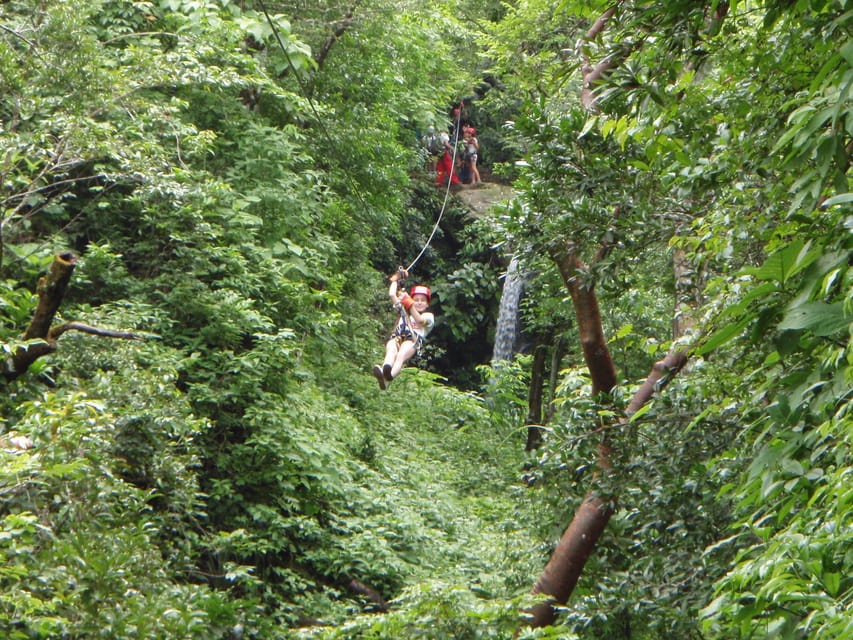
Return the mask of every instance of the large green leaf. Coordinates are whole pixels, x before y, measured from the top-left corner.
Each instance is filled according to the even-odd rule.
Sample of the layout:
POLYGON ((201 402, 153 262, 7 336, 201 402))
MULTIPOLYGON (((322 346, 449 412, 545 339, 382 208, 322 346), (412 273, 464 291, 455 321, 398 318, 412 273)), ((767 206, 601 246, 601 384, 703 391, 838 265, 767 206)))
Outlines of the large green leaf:
POLYGON ((743 330, 748 322, 752 318, 751 316, 736 323, 731 323, 716 331, 693 352, 697 355, 703 355, 712 351, 725 344, 740 334, 743 330))
POLYGON ((745 270, 745 272, 753 275, 760 279, 776 281, 784 285, 791 277, 805 268, 821 255, 821 248, 813 247, 797 238, 781 249, 770 255, 760 267, 745 270))
POLYGON ((823 207, 826 208, 831 206, 853 202, 853 193, 848 192, 830 198, 823 203, 823 207))
POLYGON ((846 314, 842 303, 807 302, 793 308, 788 311, 778 326, 782 330, 808 330, 819 336, 829 336, 837 333, 848 327, 853 320, 853 316, 846 314))

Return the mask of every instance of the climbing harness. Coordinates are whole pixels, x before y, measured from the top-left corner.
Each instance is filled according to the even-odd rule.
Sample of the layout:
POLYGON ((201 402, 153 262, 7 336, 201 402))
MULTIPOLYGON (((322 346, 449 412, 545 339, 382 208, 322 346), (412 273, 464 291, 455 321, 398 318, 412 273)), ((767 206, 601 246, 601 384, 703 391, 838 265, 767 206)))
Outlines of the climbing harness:
POLYGON ((400 342, 407 340, 411 340, 416 346, 420 337, 418 333, 414 331, 407 313, 401 306, 400 309, 400 320, 397 324, 391 336, 400 340, 400 342))
MULTIPOLYGON (((412 324, 411 319, 407 311, 401 303, 398 306, 400 318, 395 327, 390 337, 396 340, 398 347, 405 341, 408 340, 412 342, 415 348, 415 357, 420 356, 426 340, 425 335, 421 332, 417 331, 412 324)), ((411 295, 421 294, 426 296, 428 301, 431 297, 431 293, 428 287, 421 285, 416 285, 412 290, 411 295)), ((406 274, 408 270, 399 265, 397 273, 398 275, 398 284, 403 283, 406 274)))
POLYGON ((411 326, 409 317, 401 305, 400 310, 400 319, 390 337, 396 340, 398 349, 404 341, 411 341, 415 348, 415 357, 420 356, 426 340, 426 338, 418 332, 411 326))

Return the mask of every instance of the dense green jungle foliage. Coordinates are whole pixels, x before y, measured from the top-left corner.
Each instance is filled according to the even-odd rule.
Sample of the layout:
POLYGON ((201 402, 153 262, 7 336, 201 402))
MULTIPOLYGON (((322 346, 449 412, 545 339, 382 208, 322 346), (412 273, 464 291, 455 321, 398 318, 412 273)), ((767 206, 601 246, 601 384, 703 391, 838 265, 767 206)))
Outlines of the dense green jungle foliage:
POLYGON ((600 2, 366 0, 354 3, 209 0, 5 0, 0 5, 0 302, 4 390, 0 406, 0 636, 16 639, 537 638, 834 640, 853 636, 853 351, 853 217, 850 166, 853 145, 853 4, 845 0, 600 2), (536 629, 524 625, 531 588, 587 490, 604 482, 618 499, 615 514, 554 626, 536 629), (427 126, 449 127, 453 107, 465 99, 464 118, 478 127, 486 171, 514 187, 515 199, 477 216, 433 183, 417 141, 427 126), (438 324, 422 357, 383 393, 369 373, 395 316, 387 301, 387 275, 422 251, 414 275, 433 286, 438 324), (621 380, 609 398, 593 397, 568 293, 552 258, 570 242, 589 266, 575 275, 599 295, 605 333, 621 380), (59 252, 79 256, 55 321, 134 335, 130 340, 71 330, 52 340, 22 338, 46 291, 36 289, 59 252), (514 255, 526 280, 521 312, 526 348, 498 368, 489 364, 505 269, 514 255), (689 365, 628 421, 621 411, 657 360, 677 347, 689 350, 689 365), (542 447, 525 453, 526 419, 536 348, 549 353, 542 447), (596 447, 605 429, 613 440, 614 471, 596 483, 596 447), (17 372, 13 362, 42 348, 48 352, 17 372), (686 320, 690 330, 674 341, 674 319, 686 320))

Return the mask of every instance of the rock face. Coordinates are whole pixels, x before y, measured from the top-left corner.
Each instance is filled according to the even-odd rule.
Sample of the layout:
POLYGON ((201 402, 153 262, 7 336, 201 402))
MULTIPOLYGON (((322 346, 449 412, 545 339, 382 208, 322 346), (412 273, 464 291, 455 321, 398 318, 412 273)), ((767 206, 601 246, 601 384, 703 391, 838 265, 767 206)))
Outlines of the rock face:
POLYGON ((514 194, 511 186, 497 183, 487 182, 479 186, 463 185, 455 194, 471 208, 473 213, 478 215, 483 213, 493 205, 500 202, 511 200, 514 194))

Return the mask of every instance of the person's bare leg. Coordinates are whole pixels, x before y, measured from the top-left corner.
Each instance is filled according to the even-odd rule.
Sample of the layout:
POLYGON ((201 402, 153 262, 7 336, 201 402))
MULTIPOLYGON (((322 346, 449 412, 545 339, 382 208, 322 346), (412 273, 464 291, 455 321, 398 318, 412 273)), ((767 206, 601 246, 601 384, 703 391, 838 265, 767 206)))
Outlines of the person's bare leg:
POLYGON ((386 350, 385 357, 383 362, 388 365, 392 365, 397 358, 399 349, 396 339, 392 337, 386 344, 386 350))
POLYGON ((414 343, 408 340, 403 342, 398 351, 394 360, 391 371, 391 376, 393 380, 398 375, 408 360, 415 354, 416 350, 414 343))

